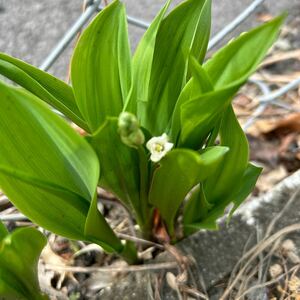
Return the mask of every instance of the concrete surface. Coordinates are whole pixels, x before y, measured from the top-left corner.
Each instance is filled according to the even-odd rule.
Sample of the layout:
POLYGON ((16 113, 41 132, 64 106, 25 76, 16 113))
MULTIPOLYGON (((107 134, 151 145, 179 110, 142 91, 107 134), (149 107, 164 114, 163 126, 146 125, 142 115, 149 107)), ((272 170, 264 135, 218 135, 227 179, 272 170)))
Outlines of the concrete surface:
MULTIPOLYGON (((219 231, 201 231, 183 240, 176 245, 181 252, 187 256, 193 257, 195 262, 190 268, 191 272, 189 275, 189 285, 201 290, 201 277, 211 300, 218 300, 223 291, 224 286, 220 282, 229 276, 237 262, 242 256, 246 249, 248 250, 256 244, 257 232, 258 227, 264 234, 271 221, 281 213, 283 213, 273 228, 272 234, 290 225, 299 224, 300 198, 299 192, 300 182, 300 171, 298 171, 284 180, 268 193, 260 198, 254 199, 245 204, 240 208, 232 219, 228 227, 223 223, 219 231)), ((142 272, 140 273, 130 273, 123 278, 119 277, 117 283, 107 290, 103 290, 96 299, 107 300, 111 299, 118 300, 151 299, 151 288, 149 288, 151 281, 154 282, 150 272, 142 272)), ((168 288, 162 273, 160 273, 163 288, 159 291, 162 300, 167 300, 178 299, 176 293, 168 288)), ((163 253, 156 261, 159 262, 174 261, 174 257, 167 253, 163 253)), ((287 236, 296 243, 297 249, 300 249, 299 231, 287 236)), ((263 297, 256 297, 250 299, 263 299, 263 297)))
MULTIPOLYGON (((37 66, 41 64, 43 60, 67 30, 75 21, 81 13, 81 6, 84 0, 44 0, 40 1, 34 0, 0 0, 0 51, 25 60, 37 66)), ((213 0, 213 35, 242 11, 253 0, 241 0, 237 1, 227 0, 213 0)), ((127 8, 128 14, 145 20, 150 22, 165 2, 165 0, 123 0, 127 8)), ((300 14, 300 9, 299 0, 267 0, 260 9, 271 13, 275 15, 284 10, 288 10, 292 14, 300 14)), ((50 71, 61 78, 65 78, 67 73, 67 68, 71 53, 73 44, 65 52, 50 71)), ((144 31, 130 26, 130 36, 133 47, 134 48, 144 31)), ((246 30, 257 23, 254 15, 235 32, 237 33, 246 30)), ((182 2, 179 0, 174 0, 173 5, 182 2)))

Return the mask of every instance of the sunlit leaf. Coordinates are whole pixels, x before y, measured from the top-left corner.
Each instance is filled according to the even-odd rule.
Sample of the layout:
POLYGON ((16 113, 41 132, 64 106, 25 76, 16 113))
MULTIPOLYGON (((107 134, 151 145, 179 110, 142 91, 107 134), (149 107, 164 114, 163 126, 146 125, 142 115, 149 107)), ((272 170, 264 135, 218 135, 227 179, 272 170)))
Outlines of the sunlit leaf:
POLYGON ((220 88, 237 81, 245 80, 255 71, 267 52, 278 36, 279 30, 286 16, 280 16, 248 32, 243 34, 215 53, 211 59, 206 62, 203 66, 210 78, 215 88, 220 88))
POLYGON ((72 62, 71 77, 77 104, 82 114, 93 132, 96 131, 108 116, 118 116, 121 112, 129 91, 131 84, 131 60, 127 32, 126 14, 123 4, 116 0, 111 4, 98 14, 82 35, 77 44, 73 55, 72 62))
POLYGON ((61 80, 41 70, 22 61, 0 52, 0 74, 5 76, 26 89, 61 112, 79 126, 88 131, 89 130, 76 104, 72 88, 61 80))
MULTIPOLYGON (((201 62, 205 56, 210 30, 210 14, 211 0, 187 0, 174 9, 161 23, 157 35, 154 52, 150 79, 149 83, 148 94, 144 94, 142 99, 138 99, 141 108, 138 112, 142 126, 146 127, 153 135, 158 135, 165 131, 171 120, 173 110, 179 95, 187 80, 187 72, 189 57, 191 53, 197 57, 201 62)), ((140 63, 150 63, 141 61, 140 63)))
POLYGON ((144 101, 147 99, 149 92, 149 83, 150 79, 156 40, 158 31, 162 21, 172 0, 168 0, 145 33, 140 41, 136 50, 134 54, 132 63, 133 81, 132 89, 125 106, 125 110, 136 114, 137 110, 137 101, 144 101))
MULTIPOLYGON (((28 93, 1 83, 0 88, 0 138, 4 145, 0 149, 0 186, 17 208, 37 224, 49 230, 72 239, 87 239, 85 227, 87 216, 90 210, 90 206, 95 194, 99 176, 99 164, 96 154, 84 139, 80 136, 63 120, 54 113, 34 96, 28 93)), ((106 230, 103 230, 103 235, 101 239, 98 234, 93 238, 105 243, 107 241, 106 230)), ((105 223, 103 216, 98 215, 101 221, 105 223)), ((100 233, 102 228, 97 228, 100 233)))

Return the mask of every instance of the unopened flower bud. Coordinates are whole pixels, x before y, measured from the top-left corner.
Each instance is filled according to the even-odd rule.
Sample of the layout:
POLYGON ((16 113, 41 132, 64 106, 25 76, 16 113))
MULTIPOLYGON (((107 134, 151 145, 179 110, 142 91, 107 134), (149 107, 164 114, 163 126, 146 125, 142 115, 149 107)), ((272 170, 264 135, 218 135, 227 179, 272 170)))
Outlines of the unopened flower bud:
POLYGON ((136 147, 143 144, 145 142, 145 138, 143 133, 141 129, 140 128, 139 123, 136 117, 136 116, 131 113, 126 112, 122 112, 119 117, 118 122, 118 129, 122 142, 127 145, 131 147, 136 147))
POLYGON ((135 115, 131 113, 127 112, 122 112, 119 117, 118 122, 118 126, 120 134, 124 135, 128 135, 133 132, 139 129, 139 123, 135 115))

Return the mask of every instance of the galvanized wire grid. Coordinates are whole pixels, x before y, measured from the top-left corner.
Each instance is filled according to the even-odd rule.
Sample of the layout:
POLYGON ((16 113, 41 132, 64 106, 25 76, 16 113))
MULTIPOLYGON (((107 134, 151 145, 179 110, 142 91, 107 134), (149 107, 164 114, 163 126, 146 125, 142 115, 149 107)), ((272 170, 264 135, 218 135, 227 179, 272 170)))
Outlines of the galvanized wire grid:
MULTIPOLYGON (((65 49, 72 41, 82 28, 96 12, 103 9, 102 2, 101 0, 85 0, 84 5, 86 8, 82 15, 77 20, 70 29, 66 32, 61 40, 60 40, 41 65, 40 69, 47 71, 55 62, 65 49)), ((248 120, 244 124, 243 128, 245 131, 259 118, 269 105, 276 105, 292 111, 293 110, 290 106, 279 101, 278 98, 284 95, 291 90, 296 89, 300 84, 300 77, 295 80, 272 92, 267 84, 262 81, 251 79, 248 81, 258 86, 262 95, 257 98, 259 105, 248 120)), ((210 50, 216 46, 235 29, 243 23, 247 18, 253 14, 255 10, 265 2, 265 0, 255 0, 247 7, 233 20, 219 32, 214 36, 211 39, 208 46, 208 50, 210 50)), ((150 25, 146 22, 130 16, 127 16, 128 22, 129 23, 142 29, 147 29, 150 25)))

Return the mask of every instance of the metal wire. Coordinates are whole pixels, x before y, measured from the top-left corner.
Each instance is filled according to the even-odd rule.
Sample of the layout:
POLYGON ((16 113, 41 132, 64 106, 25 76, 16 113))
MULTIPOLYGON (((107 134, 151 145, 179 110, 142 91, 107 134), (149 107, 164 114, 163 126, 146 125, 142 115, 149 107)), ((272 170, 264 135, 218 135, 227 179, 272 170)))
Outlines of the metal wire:
POLYGON ((273 92, 269 93, 266 95, 259 97, 259 101, 262 103, 268 103, 273 101, 282 96, 291 90, 295 89, 296 88, 300 85, 300 77, 295 80, 287 84, 281 88, 273 92))
MULTIPOLYGON (((89 5, 85 11, 74 24, 66 33, 56 46, 47 57, 40 67, 41 69, 46 71, 52 66, 65 49, 75 37, 76 35, 88 21, 94 13, 103 9, 104 7, 100 5, 102 0, 90 0, 85 4, 89 5)), ((249 82, 257 85, 261 91, 263 95, 258 98, 260 104, 252 115, 245 124, 243 128, 247 130, 251 125, 264 111, 268 104, 274 104, 282 107, 289 108, 285 104, 278 102, 277 98, 285 94, 289 91, 297 87, 300 83, 300 78, 273 92, 270 89, 267 84, 261 81, 250 79, 249 82)), ((229 34, 246 20, 250 15, 254 13, 257 8, 265 2, 265 0, 255 0, 247 7, 233 20, 214 36, 211 39, 208 45, 208 50, 210 50, 216 46, 229 34)), ((128 23, 145 30, 148 28, 150 24, 144 21, 131 16, 127 16, 128 23)))
MULTIPOLYGON (((80 31, 84 25, 88 22, 95 12, 103 10, 103 6, 100 6, 102 0, 95 0, 87 2, 87 9, 83 13, 73 25, 65 34, 63 37, 42 63, 39 68, 42 70, 47 71, 55 62, 80 31)), ((144 21, 131 16, 127 16, 128 23, 141 28, 142 29, 146 29, 151 25, 144 21)))
POLYGON ((62 53, 70 43, 75 37, 77 34, 88 21, 92 16, 98 9, 100 4, 101 4, 101 0, 95 0, 92 4, 87 7, 87 8, 83 13, 77 20, 73 25, 65 34, 61 40, 59 41, 57 45, 46 58, 42 64, 41 63, 40 69, 46 71, 49 69, 62 53))
POLYGON ((262 5, 265 0, 255 0, 239 15, 219 32, 213 37, 211 39, 208 45, 208 50, 210 50, 214 47, 220 42, 229 34, 247 19, 260 5, 262 5))

